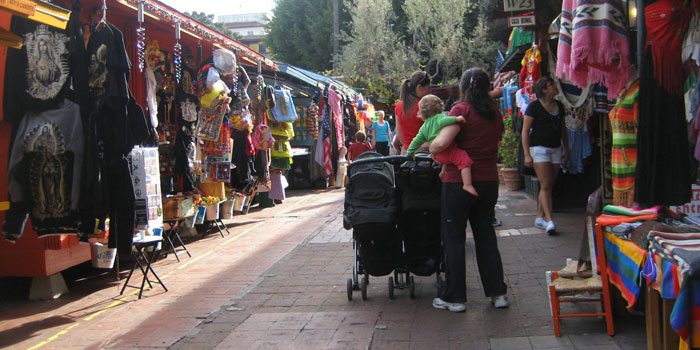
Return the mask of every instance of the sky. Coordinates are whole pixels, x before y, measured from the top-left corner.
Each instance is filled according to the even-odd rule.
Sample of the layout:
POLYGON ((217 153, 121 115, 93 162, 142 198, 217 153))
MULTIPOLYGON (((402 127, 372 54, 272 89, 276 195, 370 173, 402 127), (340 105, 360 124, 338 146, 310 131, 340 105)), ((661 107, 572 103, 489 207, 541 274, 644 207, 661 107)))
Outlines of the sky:
POLYGON ((225 15, 255 13, 267 13, 270 18, 272 14, 272 10, 275 5, 274 0, 189 0, 159 0, 162 2, 176 9, 181 12, 205 12, 206 14, 225 15))

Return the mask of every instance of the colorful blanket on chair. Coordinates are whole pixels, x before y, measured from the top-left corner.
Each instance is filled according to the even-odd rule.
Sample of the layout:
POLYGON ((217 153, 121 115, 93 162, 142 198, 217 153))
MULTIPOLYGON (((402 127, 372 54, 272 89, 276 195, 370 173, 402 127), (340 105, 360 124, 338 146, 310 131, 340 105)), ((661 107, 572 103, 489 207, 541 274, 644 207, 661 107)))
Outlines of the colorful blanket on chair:
POLYGON ((638 246, 634 243, 616 236, 608 232, 604 232, 604 244, 605 254, 608 265, 608 273, 610 282, 620 291, 623 297, 627 302, 627 307, 632 308, 635 304, 640 294, 642 285, 641 272, 646 260, 646 251, 638 246))

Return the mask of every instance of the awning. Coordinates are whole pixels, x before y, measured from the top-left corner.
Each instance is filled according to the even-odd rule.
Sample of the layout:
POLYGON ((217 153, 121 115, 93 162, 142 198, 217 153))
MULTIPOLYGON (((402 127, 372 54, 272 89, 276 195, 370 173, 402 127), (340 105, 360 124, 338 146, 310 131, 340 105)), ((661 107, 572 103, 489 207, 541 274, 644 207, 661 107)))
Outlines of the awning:
POLYGON ((144 12, 149 16, 168 22, 172 23, 174 28, 175 22, 179 22, 181 30, 187 34, 200 39, 213 42, 214 46, 228 49, 234 52, 243 59, 254 64, 260 63, 268 69, 278 71, 278 64, 268 58, 237 41, 228 37, 181 13, 175 9, 157 0, 116 0, 120 3, 138 12, 138 6, 139 2, 144 2, 144 12))

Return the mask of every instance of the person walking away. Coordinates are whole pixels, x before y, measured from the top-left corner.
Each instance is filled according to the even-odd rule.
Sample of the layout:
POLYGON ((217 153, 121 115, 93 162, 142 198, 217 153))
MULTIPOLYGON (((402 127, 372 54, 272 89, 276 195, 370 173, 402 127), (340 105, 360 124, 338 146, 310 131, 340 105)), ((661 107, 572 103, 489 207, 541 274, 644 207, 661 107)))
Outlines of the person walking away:
POLYGON ((482 68, 472 68, 464 72, 460 81, 460 100, 449 112, 450 116, 463 116, 467 122, 463 124, 455 124, 445 127, 430 145, 431 153, 436 154, 445 150, 454 140, 458 147, 466 151, 474 162, 471 168, 474 186, 480 196, 476 197, 463 190, 462 178, 456 166, 452 164, 446 164, 443 179, 441 198, 441 231, 444 249, 444 256, 446 283, 438 298, 433 299, 433 307, 461 313, 466 310, 466 271, 465 254, 466 224, 470 223, 475 243, 477 264, 484 292, 495 308, 505 308, 509 306, 502 262, 492 222, 498 197, 498 177, 496 164, 498 145, 504 130, 502 117, 497 105, 489 95, 490 83, 488 74, 482 68))
POLYGON ((418 103, 421 98, 431 92, 431 80, 429 75, 423 71, 416 71, 411 76, 402 83, 399 100, 395 108, 396 124, 395 131, 397 135, 394 145, 397 149, 401 149, 401 154, 405 154, 407 149, 423 123, 423 120, 417 117, 418 107, 418 103))
MULTIPOLYGON (((463 124, 466 121, 463 116, 458 116, 454 117, 443 114, 444 105, 440 98, 432 94, 428 94, 421 99, 419 103, 419 109, 418 116, 425 121, 415 138, 413 140, 407 150, 407 156, 413 156, 416 150, 426 142, 432 142, 438 135, 442 128, 457 123, 463 124)), ((435 154, 435 159, 438 163, 443 164, 440 174, 441 180, 444 176, 445 169, 444 164, 452 164, 457 166, 460 171, 464 190, 474 196, 479 196, 472 183, 472 177, 470 168, 473 163, 467 152, 457 147, 456 143, 452 142, 446 150, 435 154)))
POLYGON ((548 235, 556 234, 556 226, 552 217, 552 190, 562 163, 566 163, 569 156, 568 139, 565 127, 565 112, 563 104, 553 98, 558 94, 558 88, 551 77, 546 76, 539 79, 534 86, 536 100, 529 104, 524 116, 522 135, 522 144, 524 152, 524 165, 530 168, 534 167, 540 186, 538 201, 537 217, 534 226, 545 229, 548 235))
POLYGON ((386 157, 389 153, 389 142, 391 138, 389 123, 384 120, 385 116, 384 111, 377 111, 378 120, 374 122, 371 126, 372 138, 372 145, 376 151, 386 157))
POLYGON ((364 132, 359 131, 354 135, 355 142, 351 144, 347 150, 347 157, 349 162, 351 162, 361 154, 370 150, 370 148, 365 141, 366 141, 366 136, 364 132))

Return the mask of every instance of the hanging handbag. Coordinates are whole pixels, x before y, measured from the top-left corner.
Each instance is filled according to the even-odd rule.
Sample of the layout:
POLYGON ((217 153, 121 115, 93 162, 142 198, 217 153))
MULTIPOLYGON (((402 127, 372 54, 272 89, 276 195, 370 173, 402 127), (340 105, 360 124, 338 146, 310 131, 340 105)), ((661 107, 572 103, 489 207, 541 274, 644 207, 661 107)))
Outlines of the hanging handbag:
POLYGON ((291 94, 290 90, 283 88, 279 86, 275 86, 273 95, 275 96, 275 105, 272 109, 273 118, 279 122, 284 122, 288 121, 292 122, 297 120, 298 116, 296 110, 291 94))
POLYGON ((254 130, 252 141, 254 148, 258 150, 266 150, 271 149, 275 141, 272 135, 271 130, 265 122, 263 117, 263 122, 256 126, 254 130))

